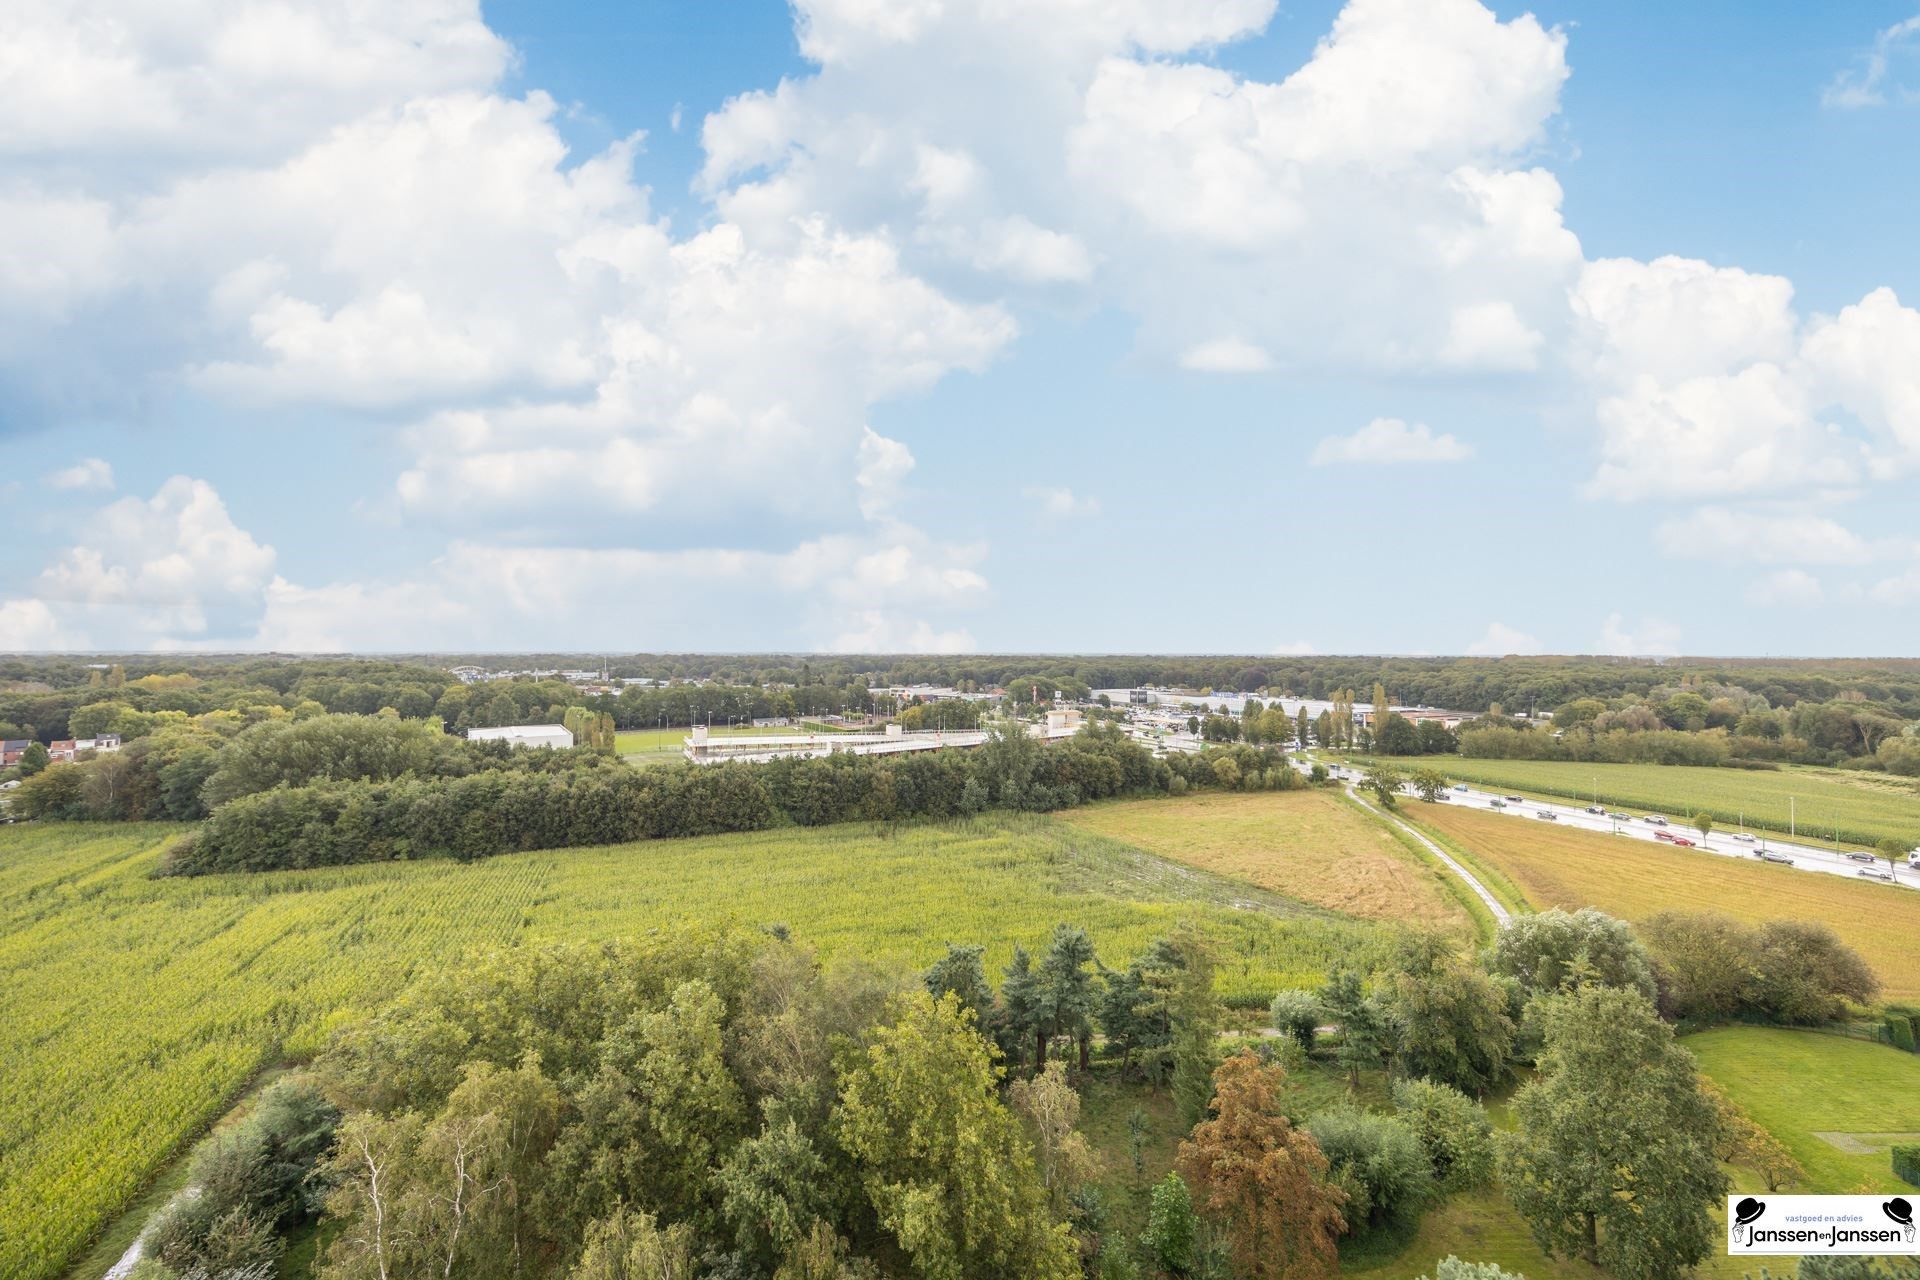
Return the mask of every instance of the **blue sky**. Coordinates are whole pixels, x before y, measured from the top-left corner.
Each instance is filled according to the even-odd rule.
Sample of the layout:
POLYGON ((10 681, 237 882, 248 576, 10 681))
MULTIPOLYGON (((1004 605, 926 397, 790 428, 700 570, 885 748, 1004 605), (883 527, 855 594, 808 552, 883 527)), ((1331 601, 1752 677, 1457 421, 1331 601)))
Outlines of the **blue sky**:
POLYGON ((0 21, 40 73, 0 89, 0 244, 0 490, 13 530, 0 571, 0 648, 1031 649, 1093 651, 1908 653, 1920 611, 1920 539, 1909 494, 1920 451, 1920 273, 1910 226, 1920 193, 1920 14, 1911 3, 1825 6, 1500 4, 1379 0, 1276 6, 1269 0, 915 0, 547 5, 436 0, 372 18, 337 0, 304 0, 275 14, 217 3, 185 30, 116 0, 37 1, 0 21))

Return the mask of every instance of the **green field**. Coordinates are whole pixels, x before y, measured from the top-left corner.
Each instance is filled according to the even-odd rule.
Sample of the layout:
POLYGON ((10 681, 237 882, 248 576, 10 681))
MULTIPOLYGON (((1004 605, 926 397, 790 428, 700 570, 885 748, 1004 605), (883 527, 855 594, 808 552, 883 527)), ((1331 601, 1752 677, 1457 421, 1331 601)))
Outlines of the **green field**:
POLYGON ((607 938, 683 919, 783 922, 827 954, 860 954, 906 974, 931 962, 949 941, 985 941, 996 972, 1016 942, 1039 946, 1058 920, 1086 926, 1106 962, 1117 965, 1186 918, 1198 918, 1218 941, 1222 991, 1254 998, 1281 985, 1315 985, 1336 960, 1368 966, 1385 957, 1394 934, 1146 854, 1047 817, 996 816, 887 832, 862 825, 504 856, 472 864, 429 861, 190 879, 150 879, 162 846, 178 827, 30 825, 0 829, 0 1124, 0 1275, 19 1280, 52 1277, 268 1064, 313 1053, 332 1030, 388 1000, 418 970, 453 962, 464 950, 534 940, 607 938))
POLYGON ((1798 835, 1805 840, 1830 840, 1837 827, 1841 842, 1869 846, 1890 836, 1910 847, 1920 845, 1920 788, 1910 781, 1879 774, 1799 767, 1768 771, 1684 766, 1591 764, 1430 757, 1392 760, 1401 769, 1431 765, 1454 780, 1588 803, 1599 803, 1643 812, 1660 811, 1679 819, 1703 810, 1712 814, 1723 829, 1744 821, 1746 827, 1787 833, 1793 824, 1789 801, 1795 801, 1798 835))
MULTIPOLYGON (((1807 1181, 1796 1192, 1831 1193, 1909 1191, 1891 1172, 1888 1148, 1892 1141, 1920 1142, 1920 1056, 1867 1041, 1814 1033, 1755 1027, 1729 1027, 1698 1033, 1684 1039, 1705 1073, 1714 1078, 1754 1119, 1788 1147, 1808 1172, 1807 1181)), ((1750 1174, 1740 1190, 1765 1190, 1750 1174)))

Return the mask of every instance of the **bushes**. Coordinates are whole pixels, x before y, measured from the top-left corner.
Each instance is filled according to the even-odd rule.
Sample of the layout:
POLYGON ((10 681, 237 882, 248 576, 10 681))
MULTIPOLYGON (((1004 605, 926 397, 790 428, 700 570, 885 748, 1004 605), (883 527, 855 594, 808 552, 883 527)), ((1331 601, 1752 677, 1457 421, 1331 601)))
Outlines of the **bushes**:
POLYGON ((1885 1015, 1885 1023, 1892 1045, 1909 1052, 1916 1052, 1916 1037, 1914 1021, 1910 1015, 1898 1012, 1890 1012, 1885 1015))
POLYGON ((1433 1195, 1433 1174, 1428 1155, 1410 1127, 1398 1118, 1368 1113, 1352 1107, 1338 1107, 1317 1115, 1305 1126, 1330 1164, 1330 1179, 1348 1195, 1344 1211, 1349 1233, 1418 1215, 1433 1195))
POLYGON ((1899 1144, 1891 1148, 1891 1163, 1894 1174, 1911 1185, 1920 1187, 1920 1144, 1899 1144))
POLYGON ((1491 1123, 1482 1107, 1457 1089, 1425 1079, 1395 1082, 1392 1093, 1397 1116, 1407 1125, 1425 1152, 1437 1186, 1447 1192, 1474 1190, 1491 1182, 1494 1165, 1494 1149, 1491 1123))
POLYGON ((1276 1029, 1291 1035, 1304 1049, 1311 1049, 1322 1014, 1320 1002, 1315 993, 1303 990, 1282 990, 1273 997, 1269 1007, 1270 1024, 1276 1029))
POLYGON ((282 1249, 281 1233, 318 1215, 328 1189, 312 1175, 331 1145, 340 1113, 315 1090, 305 1085, 283 1082, 268 1088, 253 1111, 230 1134, 216 1139, 195 1158, 191 1177, 198 1194, 177 1198, 154 1224, 150 1250, 175 1273, 192 1273, 196 1268, 219 1275, 273 1263, 282 1249))
MULTIPOLYGON (((1674 1019, 1701 1022, 1743 1018, 1805 1026, 1836 1020, 1846 1015, 1848 1002, 1867 1002, 1879 987, 1864 961, 1824 924, 1774 920, 1750 927, 1720 914, 1668 913, 1647 920, 1642 930, 1656 958, 1662 1012, 1674 1019)), ((1911 1048, 1912 1027, 1906 1029, 1911 1048)))

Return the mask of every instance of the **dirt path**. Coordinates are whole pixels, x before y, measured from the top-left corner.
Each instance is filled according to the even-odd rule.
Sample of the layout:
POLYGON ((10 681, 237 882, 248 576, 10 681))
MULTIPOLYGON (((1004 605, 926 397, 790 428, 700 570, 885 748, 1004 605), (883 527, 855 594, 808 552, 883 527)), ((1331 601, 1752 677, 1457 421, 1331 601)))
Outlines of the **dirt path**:
POLYGON ((1348 787, 1348 795, 1364 808, 1393 823, 1432 853, 1473 891, 1487 907, 1495 919, 1497 926, 1503 928, 1511 921, 1512 915, 1471 872, 1436 843, 1414 827, 1391 813, 1385 813, 1359 795, 1356 789, 1348 787))

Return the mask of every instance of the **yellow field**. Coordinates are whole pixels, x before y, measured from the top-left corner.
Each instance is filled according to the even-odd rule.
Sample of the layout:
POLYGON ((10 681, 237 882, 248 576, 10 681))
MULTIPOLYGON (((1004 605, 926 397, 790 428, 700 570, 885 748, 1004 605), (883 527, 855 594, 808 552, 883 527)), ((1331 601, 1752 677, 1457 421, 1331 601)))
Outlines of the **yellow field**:
POLYGON ((1061 816, 1071 825, 1117 839, 1165 858, 1236 879, 1305 902, 1361 918, 1468 932, 1473 920, 1441 879, 1443 873, 1422 863, 1381 826, 1334 793, 1316 790, 1243 794, 1211 793, 1180 798, 1119 802, 1079 809, 1061 816))
POLYGON ((1512 817, 1439 805, 1411 805, 1405 811, 1510 877, 1535 908, 1593 906, 1628 920, 1641 920, 1665 910, 1717 911, 1749 923, 1783 918, 1827 923, 1874 968, 1889 998, 1920 998, 1920 893, 1907 889, 1676 849, 1628 838, 1516 820, 1512 817))

